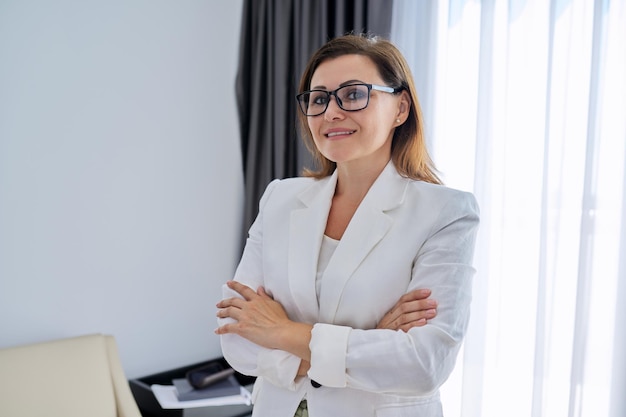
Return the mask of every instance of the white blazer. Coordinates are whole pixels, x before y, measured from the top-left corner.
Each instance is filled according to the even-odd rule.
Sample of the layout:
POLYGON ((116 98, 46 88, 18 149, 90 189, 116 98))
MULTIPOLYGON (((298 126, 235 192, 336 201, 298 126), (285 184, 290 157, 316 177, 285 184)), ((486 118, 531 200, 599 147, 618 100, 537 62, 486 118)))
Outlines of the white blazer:
MULTIPOLYGON (((401 177, 391 161, 372 186, 351 220, 324 273, 318 306, 315 281, 319 251, 337 179, 336 173, 324 179, 298 178, 272 181, 262 197, 258 216, 251 228, 242 258, 234 278, 256 290, 261 285, 284 307, 292 320, 314 324, 310 345, 311 367, 307 377, 295 377, 301 359, 285 351, 262 348, 237 335, 221 335, 222 352, 233 368, 244 374, 258 377, 253 391, 254 417, 292 417, 302 399, 307 398, 309 417, 359 417, 442 416, 438 389, 452 371, 468 322, 474 269, 471 265, 478 222, 478 207, 472 194, 401 177), (406 292, 418 288, 428 288, 439 303, 437 316, 425 325, 406 332, 374 329, 377 323, 406 292), (315 388, 310 380, 316 381, 323 386, 315 388)), ((226 298, 237 295, 224 285, 222 295, 226 298)), ((227 321, 218 319, 220 325, 227 321)))

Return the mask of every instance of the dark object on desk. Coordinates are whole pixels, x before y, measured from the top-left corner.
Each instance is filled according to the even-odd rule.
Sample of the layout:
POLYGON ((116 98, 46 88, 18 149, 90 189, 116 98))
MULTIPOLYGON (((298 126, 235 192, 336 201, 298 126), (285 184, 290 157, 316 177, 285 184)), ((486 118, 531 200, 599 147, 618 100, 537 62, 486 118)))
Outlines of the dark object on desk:
MULTIPOLYGON (((162 409, 155 397, 151 389, 151 385, 155 384, 166 385, 172 385, 172 380, 180 378, 185 378, 186 373, 190 370, 203 366, 215 361, 216 360, 198 363, 131 380, 129 382, 131 390, 143 417, 194 417, 198 416, 207 417, 243 417, 250 416, 252 411, 252 406, 241 405, 210 407, 187 409, 170 409, 166 410, 162 409)), ((247 386, 253 384, 256 378, 243 375, 235 371, 234 376, 240 385, 247 386)), ((224 367, 229 367, 224 358, 216 359, 221 362, 224 367)))
POLYGON ((176 389, 179 401, 185 401, 203 399, 239 395, 241 391, 241 386, 231 372, 231 376, 213 383, 207 387, 200 389, 194 388, 190 383, 187 378, 179 378, 172 381, 176 389))
POLYGON ((186 378, 192 387, 198 389, 202 389, 222 380, 225 379, 234 374, 234 370, 229 367, 224 367, 221 361, 214 361, 202 367, 192 369, 186 373, 186 378))

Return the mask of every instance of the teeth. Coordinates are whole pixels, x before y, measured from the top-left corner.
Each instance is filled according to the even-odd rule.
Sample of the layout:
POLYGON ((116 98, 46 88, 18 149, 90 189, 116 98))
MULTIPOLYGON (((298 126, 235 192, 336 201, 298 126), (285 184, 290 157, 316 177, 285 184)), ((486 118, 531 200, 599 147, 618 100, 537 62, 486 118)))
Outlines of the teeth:
POLYGON ((327 137, 332 137, 340 135, 346 135, 351 134, 355 131, 344 131, 342 132, 332 132, 327 134, 327 137))

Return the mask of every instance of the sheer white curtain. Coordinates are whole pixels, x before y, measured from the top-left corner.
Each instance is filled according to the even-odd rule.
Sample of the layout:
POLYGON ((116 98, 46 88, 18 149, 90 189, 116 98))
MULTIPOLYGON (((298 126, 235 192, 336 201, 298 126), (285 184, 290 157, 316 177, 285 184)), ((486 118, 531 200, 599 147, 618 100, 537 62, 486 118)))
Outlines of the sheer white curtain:
POLYGON ((481 228, 475 260, 477 270, 470 330, 454 374, 443 388, 445 416, 494 417, 626 416, 626 308, 626 145, 626 0, 490 0, 460 0, 436 1, 394 0, 392 38, 411 62, 425 115, 426 129, 434 159, 447 185, 475 192, 481 206, 481 228))

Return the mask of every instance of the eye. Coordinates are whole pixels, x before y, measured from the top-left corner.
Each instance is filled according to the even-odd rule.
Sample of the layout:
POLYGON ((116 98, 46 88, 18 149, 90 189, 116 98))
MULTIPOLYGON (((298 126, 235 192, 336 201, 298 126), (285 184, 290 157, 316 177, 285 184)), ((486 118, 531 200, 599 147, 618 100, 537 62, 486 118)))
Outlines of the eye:
POLYGON ((327 104, 328 100, 328 95, 326 92, 322 91, 314 91, 310 93, 309 102, 309 106, 324 106, 327 104))
POLYGON ((367 98, 367 87, 361 86, 347 86, 341 93, 341 97, 342 101, 359 101, 367 98))

